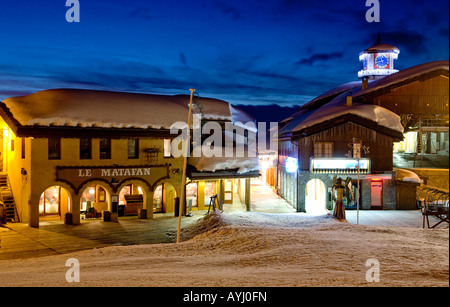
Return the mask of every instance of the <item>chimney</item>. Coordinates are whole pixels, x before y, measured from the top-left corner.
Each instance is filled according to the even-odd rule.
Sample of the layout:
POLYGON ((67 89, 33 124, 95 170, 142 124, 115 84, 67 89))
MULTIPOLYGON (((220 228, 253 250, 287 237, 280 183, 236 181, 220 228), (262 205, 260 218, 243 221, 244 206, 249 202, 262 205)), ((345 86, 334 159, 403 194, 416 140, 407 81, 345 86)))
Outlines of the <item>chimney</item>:
POLYGON ((368 80, 367 78, 363 78, 362 81, 362 90, 365 90, 368 86, 368 80))
POLYGON ((347 96, 346 99, 347 97, 346 101, 346 105, 347 107, 351 107, 352 105, 352 96, 347 96))

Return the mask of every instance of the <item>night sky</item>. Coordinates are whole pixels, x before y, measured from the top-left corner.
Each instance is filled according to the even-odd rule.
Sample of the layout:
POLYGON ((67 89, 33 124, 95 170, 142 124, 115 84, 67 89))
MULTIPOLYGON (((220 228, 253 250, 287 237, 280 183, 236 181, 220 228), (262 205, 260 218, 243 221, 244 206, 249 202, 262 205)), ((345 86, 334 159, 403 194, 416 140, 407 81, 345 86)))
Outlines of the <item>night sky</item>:
POLYGON ((328 0, 324 1, 286 0, 176 0, 121 1, 117 0, 80 0, 80 23, 68 23, 65 18, 67 9, 65 0, 0 0, 0 100, 52 88, 76 88, 164 94, 189 94, 189 88, 195 88, 201 96, 224 99, 234 104, 297 106, 340 84, 357 80, 357 73, 362 66, 358 59, 359 53, 375 43, 379 34, 382 42, 396 45, 401 51, 395 67, 400 69, 435 60, 449 60, 449 0, 415 1, 381 0, 381 23, 368 23, 365 18, 366 12, 365 0, 328 0))

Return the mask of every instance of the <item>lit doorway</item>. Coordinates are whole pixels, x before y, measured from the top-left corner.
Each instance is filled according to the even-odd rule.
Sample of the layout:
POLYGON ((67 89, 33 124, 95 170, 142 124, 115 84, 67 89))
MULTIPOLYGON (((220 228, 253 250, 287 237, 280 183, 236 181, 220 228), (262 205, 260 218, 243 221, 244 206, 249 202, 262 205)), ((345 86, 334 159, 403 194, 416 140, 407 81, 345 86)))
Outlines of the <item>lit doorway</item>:
POLYGON ((80 212, 82 215, 82 217, 89 218, 101 217, 102 211, 109 211, 109 196, 105 188, 100 185, 92 185, 83 190, 81 195, 80 206, 80 212))
POLYGON ((177 196, 176 190, 172 184, 168 183, 163 183, 156 188, 153 194, 153 213, 166 213, 175 211, 175 200, 177 196))
POLYGON ((323 214, 328 212, 326 209, 326 192, 324 183, 319 179, 312 179, 306 184, 305 199, 305 209, 307 213, 316 214, 323 214))
POLYGON ((371 209, 378 210, 382 210, 383 208, 383 181, 381 180, 372 180, 371 183, 371 209))
POLYGON ((65 189, 60 186, 53 186, 48 188, 41 194, 39 202, 39 216, 42 218, 47 217, 56 217, 60 218, 62 216, 66 213, 71 211, 71 201, 69 192, 65 189))

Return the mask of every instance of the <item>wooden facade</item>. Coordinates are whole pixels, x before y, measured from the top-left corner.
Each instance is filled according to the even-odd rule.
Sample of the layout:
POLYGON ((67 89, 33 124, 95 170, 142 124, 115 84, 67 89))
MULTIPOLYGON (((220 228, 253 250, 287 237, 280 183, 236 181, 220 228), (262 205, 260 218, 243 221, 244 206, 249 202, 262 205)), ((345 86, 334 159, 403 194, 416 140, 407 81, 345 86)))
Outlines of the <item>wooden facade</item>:
POLYGON ((406 80, 383 86, 374 90, 370 90, 362 95, 355 97, 356 102, 370 103, 381 106, 395 113, 401 117, 406 131, 418 131, 419 125, 429 131, 448 131, 449 123, 449 78, 448 70, 440 69, 436 69, 406 80))
POLYGON ((299 157, 299 169, 303 171, 309 171, 310 167, 310 157, 314 157, 314 142, 331 142, 333 145, 333 157, 338 157, 345 158, 350 149, 349 144, 353 137, 362 140, 363 144, 370 148, 367 158, 371 158, 371 168, 373 172, 392 171, 393 167, 393 156, 392 154, 393 138, 380 133, 376 131, 352 122, 346 122, 340 125, 330 128, 308 136, 304 137, 298 139, 299 157))

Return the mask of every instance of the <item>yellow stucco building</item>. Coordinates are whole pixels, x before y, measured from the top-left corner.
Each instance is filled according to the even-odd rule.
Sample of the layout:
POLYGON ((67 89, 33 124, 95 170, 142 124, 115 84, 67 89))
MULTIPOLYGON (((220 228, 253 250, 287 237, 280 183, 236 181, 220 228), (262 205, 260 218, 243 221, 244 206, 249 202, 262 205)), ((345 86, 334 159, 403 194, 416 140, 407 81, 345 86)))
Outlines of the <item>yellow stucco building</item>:
MULTIPOLYGON (((173 157, 171 143, 181 132, 171 134, 170 127, 177 122, 187 122, 189 99, 187 95, 168 96, 67 89, 41 91, 28 96, 9 98, 0 103, 0 124, 2 141, 0 170, 3 180, 1 184, 2 201, 9 212, 9 219, 27 223, 32 227, 38 227, 41 220, 52 218, 60 219, 77 226, 84 217, 100 217, 105 211, 111 213, 111 219, 126 215, 137 215, 142 208, 147 218, 152 218, 153 214, 177 212, 177 201, 181 192, 182 172, 184 157, 173 157)), ((182 208, 182 215, 188 211, 208 209, 210 196, 217 195, 221 202, 229 201, 228 191, 232 185, 243 200, 249 202, 249 178, 258 176, 258 161, 256 157, 229 161, 221 157, 221 167, 202 168, 194 163, 188 165, 186 192, 186 204, 182 208)), ((226 122, 234 122, 237 114, 244 114, 224 101, 210 98, 200 98, 202 121, 218 121, 222 126, 226 122)))

